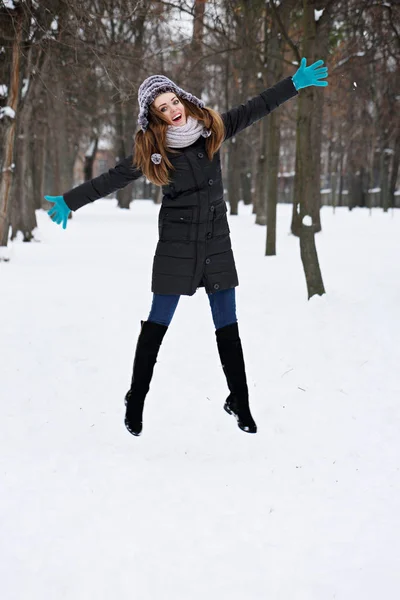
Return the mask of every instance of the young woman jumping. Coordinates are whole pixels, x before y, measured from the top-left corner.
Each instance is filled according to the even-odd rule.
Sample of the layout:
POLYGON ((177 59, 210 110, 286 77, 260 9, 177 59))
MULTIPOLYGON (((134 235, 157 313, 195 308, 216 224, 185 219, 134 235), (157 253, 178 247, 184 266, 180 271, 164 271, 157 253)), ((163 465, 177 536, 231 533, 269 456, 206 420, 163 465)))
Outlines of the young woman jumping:
POLYGON ((192 296, 199 287, 204 287, 210 302, 219 355, 230 393, 223 408, 235 417, 240 429, 249 433, 257 433, 257 427, 249 409, 249 398, 243 354, 236 315, 235 288, 239 283, 232 249, 226 212, 219 150, 223 142, 245 129, 297 94, 299 89, 310 86, 326 86, 327 69, 320 60, 307 67, 303 57, 300 67, 292 77, 288 77, 241 105, 221 114, 205 106, 203 102, 163 75, 151 75, 140 85, 138 93, 139 111, 138 123, 140 127, 135 136, 133 152, 109 171, 68 191, 62 196, 44 196, 54 204, 48 213, 54 222, 66 228, 69 213, 108 195, 144 175, 153 183, 162 187, 163 196, 158 218, 159 238, 155 252, 152 274, 152 305, 147 321, 142 321, 134 358, 131 385, 125 397, 126 412, 125 424, 129 432, 136 436, 141 435, 144 404, 161 344, 170 324, 181 295, 192 296))

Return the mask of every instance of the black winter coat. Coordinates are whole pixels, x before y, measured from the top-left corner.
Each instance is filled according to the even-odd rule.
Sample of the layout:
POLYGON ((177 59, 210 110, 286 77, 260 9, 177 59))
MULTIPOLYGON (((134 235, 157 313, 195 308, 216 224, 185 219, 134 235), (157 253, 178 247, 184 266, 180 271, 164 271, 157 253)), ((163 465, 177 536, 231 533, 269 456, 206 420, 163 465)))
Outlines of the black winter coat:
MULTIPOLYGON (((179 149, 181 154, 167 154, 175 169, 171 174, 172 183, 162 187, 163 196, 158 219, 159 237, 153 262, 152 283, 152 292, 159 294, 193 295, 199 287, 204 286, 207 293, 237 287, 238 279, 230 239, 226 204, 223 197, 223 186, 219 151, 209 161, 205 149, 205 138, 201 136, 191 146, 179 149)), ((290 76, 241 105, 221 114, 226 132, 225 141, 268 114, 278 106, 298 93, 290 76)), ((64 199, 69 208, 74 211, 125 186, 142 175, 141 171, 132 165, 133 159, 131 155, 107 172, 76 187, 64 194, 64 199)))

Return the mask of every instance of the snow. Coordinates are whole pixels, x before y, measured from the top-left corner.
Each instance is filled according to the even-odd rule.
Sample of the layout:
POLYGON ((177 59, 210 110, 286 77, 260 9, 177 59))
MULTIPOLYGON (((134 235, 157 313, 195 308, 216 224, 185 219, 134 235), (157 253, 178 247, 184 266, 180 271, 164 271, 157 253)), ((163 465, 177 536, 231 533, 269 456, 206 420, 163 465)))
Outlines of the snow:
MULTIPOLYGON (((115 128, 108 126, 104 126, 101 130, 100 136, 98 142, 98 150, 109 150, 113 148, 115 135, 115 128)), ((85 156, 91 156, 93 152, 94 144, 94 140, 90 142, 90 143, 85 153, 85 156)))
MULTIPOLYGON (((97 149, 100 150, 107 150, 112 148, 112 140, 111 140, 104 138, 100 138, 99 140, 97 149)), ((89 144, 88 148, 85 153, 85 156, 91 156, 93 152, 94 144, 94 140, 89 144)))
POLYGON ((397 61, 392 56, 388 56, 386 62, 388 69, 391 72, 395 72, 397 68, 397 61))
POLYGON ((306 226, 312 226, 312 217, 308 215, 305 215, 302 220, 302 224, 306 226))
POLYGON ((24 98, 29 88, 30 81, 29 78, 23 78, 23 85, 21 91, 21 97, 24 98))
POLYGON ((7 116, 12 119, 16 118, 15 117, 15 111, 11 107, 7 106, 0 108, 0 120, 6 116, 7 116))
POLYGON ((0 246, 0 262, 3 261, 9 261, 10 259, 10 246, 4 247, 6 246, 0 246))
POLYGON ((361 57, 365 56, 365 52, 361 51, 359 52, 353 53, 348 56, 347 56, 336 64, 336 68, 342 66, 349 60, 354 57, 361 57))
POLYGON ((217 351, 210 308, 204 289, 181 299, 159 355, 145 409, 143 436, 136 439, 125 430, 123 398, 129 384, 134 350, 141 319, 147 319, 151 302, 151 269, 157 234, 158 207, 149 201, 133 201, 130 211, 117 211, 114 200, 102 200, 77 212, 65 231, 51 221, 44 211, 37 211, 40 243, 13 243, 10 262, 0 264, 0 309, 1 319, 0 512, 2 516, 0 543, 1 596, 5 599, 123 600, 284 599, 305 600, 398 598, 400 591, 400 512, 400 384, 398 363, 400 278, 398 261, 400 220, 398 212, 322 208, 323 231, 316 239, 327 294, 308 301, 298 239, 289 234, 292 206, 278 205, 278 257, 264 257, 265 227, 255 226, 251 206, 239 205, 240 216, 228 216, 240 285, 236 290, 239 328, 244 350, 252 411, 260 430, 253 436, 239 430, 234 419, 221 409, 228 390, 217 351))
POLYGON ((1 172, 4 172, 9 171, 13 172, 15 168, 15 163, 11 163, 11 165, 7 167, 3 167, 1 172))
POLYGON ((314 18, 316 22, 320 19, 325 9, 319 10, 314 9, 314 18))

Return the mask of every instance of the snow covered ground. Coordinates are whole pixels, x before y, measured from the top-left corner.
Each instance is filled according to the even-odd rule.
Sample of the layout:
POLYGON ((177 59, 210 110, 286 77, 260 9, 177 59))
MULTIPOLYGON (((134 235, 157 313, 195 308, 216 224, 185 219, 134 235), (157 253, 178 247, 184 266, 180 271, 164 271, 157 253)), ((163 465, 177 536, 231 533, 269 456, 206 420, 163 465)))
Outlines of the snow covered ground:
POLYGON ((125 430, 123 398, 129 384, 140 319, 147 319, 151 301, 151 266, 157 238, 157 207, 148 201, 134 201, 129 212, 116 210, 114 201, 102 200, 77 212, 65 231, 53 224, 45 212, 38 211, 40 243, 13 244, 10 263, 0 263, 0 487, 0 595, 3 600, 244 600, 394 600, 400 597, 400 353, 400 269, 399 265, 400 213, 322 209, 323 233, 316 239, 327 295, 308 301, 297 240, 289 234, 290 206, 278 206, 278 257, 264 258, 265 228, 256 226, 250 208, 240 204, 240 217, 228 217, 240 284, 237 290, 237 311, 246 364, 252 410, 260 431, 254 437, 239 430, 234 419, 221 409, 228 391, 218 356, 210 308, 204 289, 181 300, 161 349, 145 410, 143 437, 133 437, 125 430))

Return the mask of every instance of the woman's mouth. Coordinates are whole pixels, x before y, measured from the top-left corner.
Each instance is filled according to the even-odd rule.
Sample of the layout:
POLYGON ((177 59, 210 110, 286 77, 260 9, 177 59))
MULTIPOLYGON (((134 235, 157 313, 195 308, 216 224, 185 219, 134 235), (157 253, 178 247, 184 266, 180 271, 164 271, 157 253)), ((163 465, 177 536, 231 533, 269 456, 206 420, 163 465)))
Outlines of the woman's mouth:
POLYGON ((174 123, 178 123, 182 120, 182 116, 180 112, 178 115, 179 116, 174 117, 173 119, 174 123))

